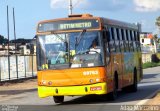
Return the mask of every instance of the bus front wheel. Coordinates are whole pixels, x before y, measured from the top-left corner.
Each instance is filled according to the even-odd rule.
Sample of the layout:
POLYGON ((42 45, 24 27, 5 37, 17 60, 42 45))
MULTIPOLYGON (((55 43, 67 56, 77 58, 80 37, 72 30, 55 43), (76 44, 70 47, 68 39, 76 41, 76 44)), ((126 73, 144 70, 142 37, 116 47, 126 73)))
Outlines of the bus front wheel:
POLYGON ((112 101, 116 100, 118 96, 118 90, 117 92, 118 87, 117 83, 118 85, 118 76, 115 76, 114 79, 113 88, 114 86, 113 90, 114 91, 108 94, 108 99, 112 101))
POLYGON ((54 102, 57 103, 63 103, 64 101, 64 96, 53 96, 54 102))

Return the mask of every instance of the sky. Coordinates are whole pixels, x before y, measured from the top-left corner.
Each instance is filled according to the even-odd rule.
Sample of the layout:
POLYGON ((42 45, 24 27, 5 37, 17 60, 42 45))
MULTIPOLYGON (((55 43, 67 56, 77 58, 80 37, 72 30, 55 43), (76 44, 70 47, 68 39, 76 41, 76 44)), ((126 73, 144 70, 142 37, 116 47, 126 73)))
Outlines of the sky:
MULTIPOLYGON (((6 37, 7 39, 7 15, 6 13, 7 5, 9 6, 9 10, 10 34, 10 39, 14 39, 13 22, 13 16, 12 12, 14 6, 15 9, 16 23, 16 37, 19 38, 31 39, 35 36, 37 23, 42 20, 60 18, 67 17, 68 15, 68 6, 69 0, 0 0, 0 34, 6 37)), ((155 23, 157 17, 160 16, 160 0, 73 0, 73 14, 76 14, 89 13, 95 16, 105 17, 131 23, 137 23, 137 22, 142 24, 142 30, 143 32, 147 32, 158 33, 155 23)))

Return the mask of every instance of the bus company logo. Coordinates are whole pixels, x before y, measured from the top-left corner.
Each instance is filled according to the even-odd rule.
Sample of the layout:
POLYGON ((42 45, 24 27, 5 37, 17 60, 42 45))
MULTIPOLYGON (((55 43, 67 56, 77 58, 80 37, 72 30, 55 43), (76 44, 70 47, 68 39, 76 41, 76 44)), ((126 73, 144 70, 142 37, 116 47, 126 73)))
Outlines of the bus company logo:
POLYGON ((83 74, 85 76, 94 75, 98 75, 99 73, 97 70, 95 71, 84 71, 83 74))

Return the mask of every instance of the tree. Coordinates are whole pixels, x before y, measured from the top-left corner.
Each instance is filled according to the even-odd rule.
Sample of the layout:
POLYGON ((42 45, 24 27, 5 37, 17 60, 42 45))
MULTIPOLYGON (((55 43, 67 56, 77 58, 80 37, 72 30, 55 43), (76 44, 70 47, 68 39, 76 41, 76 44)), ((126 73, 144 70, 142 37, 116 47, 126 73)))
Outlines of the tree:
POLYGON ((4 44, 8 42, 8 38, 7 40, 3 35, 0 35, 0 44, 4 44))
POLYGON ((158 28, 159 30, 159 34, 160 32, 160 15, 156 20, 155 24, 158 28))

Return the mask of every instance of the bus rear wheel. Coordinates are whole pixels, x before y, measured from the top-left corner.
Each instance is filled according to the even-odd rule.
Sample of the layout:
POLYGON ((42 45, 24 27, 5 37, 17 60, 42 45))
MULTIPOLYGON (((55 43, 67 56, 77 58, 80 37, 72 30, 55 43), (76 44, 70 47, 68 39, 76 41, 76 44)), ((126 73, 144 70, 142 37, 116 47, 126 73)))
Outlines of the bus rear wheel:
POLYGON ((63 103, 64 101, 64 96, 53 96, 54 102, 57 103, 63 103))
POLYGON ((124 88, 123 90, 130 93, 131 92, 136 92, 138 88, 137 75, 137 71, 138 70, 134 69, 133 82, 133 84, 124 88))
POLYGON ((130 86, 130 92, 136 92, 138 88, 137 75, 137 70, 135 68, 134 73, 134 80, 133 85, 130 86))

